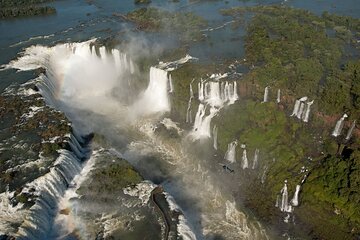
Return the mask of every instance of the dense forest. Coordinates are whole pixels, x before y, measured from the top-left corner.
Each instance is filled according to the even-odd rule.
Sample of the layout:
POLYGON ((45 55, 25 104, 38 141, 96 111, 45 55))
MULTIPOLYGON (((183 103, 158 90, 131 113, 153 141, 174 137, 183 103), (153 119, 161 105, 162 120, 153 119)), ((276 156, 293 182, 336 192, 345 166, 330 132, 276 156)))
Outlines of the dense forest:
POLYGON ((0 19, 10 18, 21 17, 29 16, 44 15, 54 14, 56 13, 56 9, 52 7, 39 5, 48 2, 52 1, 50 0, 32 0, 28 1, 22 0, 18 1, 4 0, 0 0, 0 19))

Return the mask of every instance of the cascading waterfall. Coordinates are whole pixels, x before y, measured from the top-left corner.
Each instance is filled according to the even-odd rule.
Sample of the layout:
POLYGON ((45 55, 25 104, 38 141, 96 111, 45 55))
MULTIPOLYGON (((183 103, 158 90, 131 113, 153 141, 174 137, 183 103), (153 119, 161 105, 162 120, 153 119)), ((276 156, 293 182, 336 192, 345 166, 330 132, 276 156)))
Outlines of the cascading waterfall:
POLYGON ((228 148, 226 153, 225 154, 224 159, 230 162, 231 163, 235 163, 236 161, 236 147, 238 143, 237 140, 234 141, 228 144, 228 148))
POLYGON ((140 97, 139 101, 134 103, 134 107, 132 107, 133 111, 138 115, 147 115, 160 112, 165 112, 170 110, 170 103, 168 97, 167 85, 168 83, 168 75, 167 71, 158 68, 152 67, 150 69, 150 79, 148 87, 145 91, 140 97))
POLYGON ((25 49, 22 57, 9 63, 5 68, 14 68, 22 71, 36 69, 41 67, 46 69, 46 73, 40 76, 41 80, 38 86, 47 103, 61 110, 66 109, 67 105, 80 109, 92 111, 102 115, 108 115, 116 113, 126 116, 130 122, 140 117, 170 110, 170 105, 168 97, 168 69, 161 69, 158 67, 151 67, 150 70, 148 87, 141 93, 135 97, 129 91, 129 85, 132 81, 133 75, 137 69, 132 61, 127 56, 115 48, 108 52, 105 47, 98 48, 100 57, 97 54, 94 46, 92 46, 95 40, 85 42, 60 44, 52 47, 34 46, 25 49), (126 103, 117 96, 123 97, 127 96, 133 99, 133 103, 126 103), (116 88, 116 94, 113 93, 116 88))
POLYGON ((281 99, 281 91, 282 90, 278 89, 277 94, 277 101, 276 99, 277 103, 280 103, 281 99))
POLYGON ((307 103, 307 105, 305 113, 303 116, 303 118, 302 118, 304 122, 308 122, 309 119, 311 106, 314 102, 314 100, 312 101, 307 103))
MULTIPOLYGON (((75 51, 64 50, 66 54, 57 54, 57 48, 46 48, 46 51, 51 50, 50 58, 58 57, 46 63, 58 65, 53 67, 54 73, 51 79, 54 84, 54 99, 75 109, 92 111, 93 115, 104 117, 100 120, 108 120, 108 115, 117 123, 129 114, 135 111, 141 117, 169 110, 168 89, 169 80, 167 76, 167 71, 159 67, 150 68, 150 81, 146 91, 136 96, 135 102, 123 103, 117 98, 108 97, 113 91, 115 87, 122 89, 121 77, 112 69, 115 62, 107 51, 101 50, 98 57, 93 47, 91 51, 89 46, 85 46, 84 49, 79 48, 75 51), (77 58, 77 56, 83 50, 90 51, 90 57, 77 58), (117 111, 118 108, 127 109, 127 111, 117 111), (158 100, 167 103, 158 105, 158 100), (63 70, 64 65, 70 69, 63 70), (101 74, 95 74, 98 70, 101 74), (102 102, 107 103, 102 106, 102 102), (112 67, 107 68, 108 64, 112 67), (73 72, 77 73, 71 76, 73 72), (103 74, 106 75, 99 78, 103 74)), ((211 176, 204 171, 200 172, 194 179, 199 180, 200 178, 206 182, 198 181, 189 182, 187 186, 194 186, 193 182, 200 182, 202 188, 206 183, 206 189, 201 197, 197 197, 201 205, 214 204, 204 215, 201 222, 206 222, 202 230, 205 234, 209 233, 224 234, 224 238, 231 239, 238 237, 245 239, 254 239, 266 236, 262 229, 257 231, 260 226, 248 223, 246 216, 236 209, 235 204, 229 197, 219 191, 211 176), (226 213, 223 220, 222 214, 224 205, 226 208, 226 213), (224 228, 230 230, 225 232, 224 228)), ((198 108, 200 113, 196 120, 199 132, 211 132, 210 121, 219 109, 211 105, 208 109, 203 101, 203 106, 198 108), (206 109, 210 110, 209 116, 205 116, 206 109)), ((192 161, 186 162, 188 158, 183 157, 172 167, 178 173, 185 170, 194 171, 192 167, 192 161)), ((236 98, 236 82, 226 85, 227 100, 232 95, 236 98)), ((60 178, 68 173, 76 174, 66 165, 56 170, 60 178)), ((178 177, 183 179, 177 183, 187 182, 190 177, 178 175, 172 179, 177 182, 178 177)), ((181 152, 177 151, 170 157, 175 163, 181 152)), ((235 150, 237 143, 236 140, 229 152, 233 152, 234 162, 236 157, 235 150)), ((152 152, 156 143, 156 151, 161 151, 157 147, 162 144, 156 141, 151 147, 152 152)), ((75 154, 65 154, 67 158, 76 158, 75 154)), ((171 147, 166 147, 165 151, 173 151, 171 147)), ((129 84, 128 78, 124 78, 125 83, 129 84)), ((220 96, 225 96, 225 83, 224 91, 220 96)), ((44 222, 50 218, 41 218, 44 222)), ((125 92, 130 89, 124 87, 125 92)), ((70 178, 63 182, 70 182, 70 178)), ((82 153, 81 148, 77 154, 82 153)), ((49 65, 44 68, 50 69, 49 65)), ((71 145, 77 146, 76 142, 71 145)), ((131 74, 130 68, 127 72, 131 74)), ((175 186, 168 183, 170 187, 175 186)), ((75 47, 77 44, 70 45, 75 47)), ((232 101, 228 100, 228 104, 232 101)))
POLYGON ((296 116, 298 111, 299 111, 300 104, 300 100, 296 100, 295 103, 293 111, 291 115, 289 116, 296 116))
MULTIPOLYGON (((29 209, 29 213, 26 215, 25 220, 19 228, 17 234, 16 232, 17 239, 47 239, 51 229, 56 214, 58 203, 58 199, 61 198, 73 179, 82 169, 82 163, 79 157, 67 150, 61 150, 60 155, 50 170, 50 172, 38 178, 25 186, 22 191, 23 193, 27 193, 29 189, 35 189, 36 191, 37 198, 34 205, 29 209)), ((87 151, 86 149, 82 148, 76 150, 72 147, 78 148, 79 144, 74 137, 70 141, 74 143, 70 145, 73 151, 78 153, 87 151)), ((87 155, 82 155, 83 159, 87 155)))
POLYGON ((301 187, 302 186, 298 185, 297 184, 296 189, 293 199, 291 201, 292 206, 298 206, 299 204, 299 199, 298 201, 299 194, 301 187))
POLYGON ((192 123, 192 113, 191 106, 192 100, 194 97, 192 86, 192 84, 191 82, 189 86, 190 94, 190 95, 188 103, 186 118, 186 122, 188 123, 192 123))
POLYGON ((338 120, 332 134, 332 136, 336 137, 340 135, 344 125, 344 121, 346 117, 347 119, 348 115, 346 114, 344 114, 341 119, 338 120))
POLYGON ((216 151, 218 148, 217 135, 218 137, 218 129, 216 125, 214 125, 213 130, 213 146, 216 151))
POLYGON ((282 194, 281 204, 280 206, 280 210, 283 212, 292 212, 292 206, 288 204, 288 194, 287 185, 287 181, 286 179, 283 187, 284 188, 282 188, 280 193, 282 194))
POLYGON ((300 119, 302 118, 302 115, 304 111, 305 106, 305 102, 304 101, 300 101, 300 105, 299 110, 296 116, 299 120, 300 119))
POLYGON ((345 140, 349 140, 351 138, 352 134, 353 131, 356 125, 356 120, 354 120, 350 128, 349 129, 347 134, 345 140))
POLYGON ((255 149, 254 157, 252 167, 252 169, 255 169, 258 165, 259 150, 260 149, 255 149))
POLYGON ((171 74, 169 74, 169 93, 173 93, 173 85, 172 78, 171 74))
POLYGON ((266 180, 266 175, 268 170, 268 166, 266 164, 263 169, 263 171, 261 177, 261 183, 264 184, 266 180))
POLYGON ((239 97, 237 91, 237 84, 236 82, 230 83, 228 81, 219 83, 221 82, 217 81, 215 82, 213 81, 209 81, 201 80, 198 84, 198 98, 200 102, 204 102, 214 107, 218 107, 219 108, 223 106, 227 103, 228 104, 232 104, 239 99, 239 97))
POLYGON ((305 96, 295 101, 294 108, 292 114, 289 116, 294 116, 301 120, 305 122, 308 122, 310 114, 311 106, 314 102, 314 100, 310 102, 307 102, 308 98, 308 97, 305 96))
MULTIPOLYGON (((126 118, 130 114, 140 117, 147 115, 170 110, 170 104, 168 98, 168 71, 154 67, 150 68, 150 80, 147 88, 135 98, 133 103, 124 103, 117 97, 112 95, 116 88, 118 95, 130 95, 127 88, 131 82, 131 75, 135 70, 134 64, 126 56, 115 49, 109 52, 103 47, 99 47, 99 57, 91 40, 87 42, 66 44, 60 44, 52 47, 34 46, 27 48, 20 58, 9 63, 5 68, 14 68, 24 71, 40 68, 44 68, 47 72, 39 77, 38 87, 46 102, 56 108, 65 111, 70 105, 70 109, 89 110, 96 114, 105 115, 113 115, 119 113, 126 118)), ((82 168, 82 159, 86 158, 88 153, 77 140, 75 136, 70 135, 68 143, 72 152, 62 149, 59 157, 48 173, 25 186, 22 191, 26 193, 29 189, 35 189, 37 198, 34 205, 29 209, 25 219, 15 235, 20 239, 46 239, 52 226, 53 220, 56 214, 58 201, 70 184, 75 175, 79 174, 82 168)))
POLYGON ((264 93, 263 102, 268 102, 269 89, 268 85, 267 87, 265 87, 264 93))
POLYGON ((242 168, 243 169, 247 169, 249 166, 247 156, 246 146, 244 145, 242 145, 241 148, 243 149, 242 160, 241 164, 242 168))
MULTIPOLYGON (((200 102, 198 110, 195 119, 193 130, 190 134, 193 140, 211 137, 210 130, 210 126, 211 120, 217 113, 225 104, 229 105, 237 101, 239 97, 237 91, 237 82, 229 83, 228 81, 224 82, 214 81, 206 81, 201 79, 198 85, 198 98, 200 102), (205 104, 210 105, 210 111, 209 115, 205 116, 205 104), (198 130, 201 129, 201 131, 198 130)), ((188 108, 187 112, 189 113, 191 108, 191 92, 190 94, 190 99, 188 104, 188 108)), ((187 116, 187 120, 189 119, 187 116)))
POLYGON ((201 80, 198 84, 198 97, 199 101, 202 101, 200 102, 204 101, 204 83, 202 79, 201 80))

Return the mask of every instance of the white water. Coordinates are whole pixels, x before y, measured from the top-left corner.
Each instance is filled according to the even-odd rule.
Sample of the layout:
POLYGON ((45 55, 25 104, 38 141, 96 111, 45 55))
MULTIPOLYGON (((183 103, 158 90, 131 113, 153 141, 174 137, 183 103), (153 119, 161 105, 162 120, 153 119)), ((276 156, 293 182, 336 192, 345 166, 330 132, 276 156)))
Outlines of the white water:
POLYGON ((281 99, 281 91, 282 90, 278 89, 277 94, 277 103, 280 103, 281 99))
POLYGON ((160 62, 157 67, 158 68, 163 69, 167 71, 172 71, 176 69, 180 66, 188 62, 199 60, 197 58, 193 57, 188 54, 185 57, 175 61, 169 62, 160 62))
POLYGON ((60 198, 59 203, 59 210, 68 210, 70 214, 62 214, 58 213, 55 219, 55 223, 56 229, 58 235, 66 235, 74 231, 81 225, 81 230, 86 231, 82 225, 80 219, 78 219, 76 215, 78 206, 74 199, 78 199, 80 197, 76 192, 84 181, 88 180, 88 175, 94 167, 97 156, 97 152, 94 151, 92 155, 87 162, 79 174, 75 176, 71 183, 69 188, 65 191, 64 195, 60 198))
POLYGON ((296 99, 293 111, 291 115, 292 116, 296 116, 298 111, 299 111, 300 103, 300 102, 301 101, 297 100, 296 99))
POLYGON ((254 157, 253 162, 252 169, 255 169, 258 165, 259 151, 259 149, 255 149, 254 157))
POLYGON ((238 143, 237 140, 234 141, 228 144, 228 148, 226 153, 225 154, 224 159, 230 162, 231 163, 235 163, 236 161, 236 147, 238 143))
POLYGON ((242 161, 241 163, 242 169, 246 169, 250 166, 249 165, 247 157, 247 152, 245 147, 244 146, 242 157, 242 161))
POLYGON ((302 118, 303 111, 304 113, 305 103, 304 102, 300 102, 300 105, 299 110, 296 116, 299 120, 300 119, 302 118))
POLYGON ((238 93, 237 84, 236 82, 232 82, 224 81, 226 82, 214 81, 209 81, 201 80, 198 84, 198 97, 199 101, 206 103, 213 107, 221 108, 222 107, 226 104, 232 104, 239 99, 238 93))
POLYGON ((268 102, 269 89, 268 85, 267 87, 265 87, 264 93, 263 102, 268 102))
POLYGON ((311 106, 314 102, 314 100, 310 102, 307 102, 308 98, 305 96, 295 101, 294 108, 292 114, 289 116, 295 116, 299 119, 305 122, 308 122, 310 114, 311 106))
POLYGON ((41 239, 47 239, 51 229, 58 205, 58 201, 64 194, 74 177, 80 172, 82 167, 79 158, 72 153, 66 150, 61 150, 61 153, 51 169, 50 172, 34 180, 33 182, 26 184, 22 191, 24 193, 29 192, 29 189, 35 189, 37 197, 35 203, 28 211, 25 217, 25 221, 21 225, 15 235, 20 238, 41 239))
POLYGON ((342 131, 344 124, 345 117, 346 118, 349 116, 346 114, 344 114, 341 119, 338 120, 332 134, 332 136, 336 137, 340 135, 342 131))
POLYGON ((173 93, 174 90, 172 78, 171 74, 169 74, 169 93, 173 93))
POLYGON ((24 218, 28 211, 22 210, 24 204, 19 203, 15 206, 12 205, 10 199, 14 196, 14 192, 9 192, 8 188, 7 187, 6 191, 0 194, 0 235, 5 234, 9 234, 9 235, 15 232, 16 230, 15 226, 12 224, 15 222, 21 222, 24 218))
POLYGON ((304 122, 308 122, 310 114, 311 106, 314 102, 314 100, 312 101, 307 103, 307 106, 305 114, 303 116, 303 120, 304 122))
POLYGON ((194 97, 194 95, 192 87, 192 83, 190 83, 189 87, 190 95, 188 103, 186 118, 186 123, 192 123, 192 112, 191 108, 192 104, 192 100, 194 97))
POLYGON ((356 120, 354 120, 350 128, 349 129, 345 139, 348 140, 351 138, 352 134, 353 131, 356 125, 356 120))
POLYGON ((4 66, 6 68, 14 68, 22 71, 36 69, 42 67, 46 69, 46 75, 41 75, 40 91, 48 103, 63 110, 67 106, 91 111, 103 115, 107 115, 120 114, 127 117, 128 122, 132 122, 141 117, 168 111, 170 110, 170 106, 167 89, 169 80, 167 76, 167 71, 153 67, 150 70, 148 87, 141 93, 135 97, 127 90, 133 79, 137 68, 127 56, 114 49, 109 53, 103 46, 99 48, 100 57, 96 55, 95 49, 90 47, 94 40, 91 40, 87 42, 60 44, 53 47, 35 46, 31 46, 24 51, 19 59, 15 60, 4 66), (125 103, 117 96, 129 96, 134 99, 132 103, 125 103))
POLYGON ((282 187, 280 194, 281 192, 282 196, 280 207, 280 210, 283 212, 292 212, 292 207, 293 206, 289 205, 288 200, 288 194, 287 185, 287 181, 285 181, 283 188, 282 187))
MULTIPOLYGON (((237 83, 233 82, 229 83, 228 81, 224 82, 215 81, 209 81, 201 80, 198 84, 198 98, 200 102, 196 115, 194 123, 193 130, 190 135, 193 141, 204 138, 211 138, 211 133, 210 128, 212 118, 217 114, 220 109, 226 105, 234 104, 239 98, 237 91, 237 83), (208 115, 206 115, 206 106, 210 106, 210 111, 208 115)), ((192 89, 190 84, 190 98, 188 103, 187 114, 187 122, 189 122, 191 111, 192 89)))
POLYGON ((216 125, 214 125, 213 130, 213 147, 216 151, 218 148, 218 144, 217 139, 218 133, 218 129, 216 125))
MULTIPOLYGON (((88 51, 89 45, 84 43, 84 48, 73 48, 76 44, 71 44, 70 50, 66 47, 44 48, 50 53, 43 58, 41 50, 36 58, 41 59, 39 66, 46 67, 47 75, 43 77, 44 83, 42 90, 48 101, 53 101, 61 105, 65 108, 73 109, 88 110, 85 116, 90 118, 94 115, 99 118, 91 118, 92 123, 100 133, 111 131, 111 136, 105 136, 109 139, 117 139, 121 137, 121 125, 123 121, 135 119, 137 121, 128 121, 141 132, 148 127, 147 123, 156 121, 156 117, 148 119, 149 115, 165 112, 171 106, 162 103, 157 106, 157 100, 150 96, 150 89, 156 89, 151 95, 159 95, 165 102, 169 103, 167 93, 168 80, 166 71, 155 67, 150 72, 150 82, 148 88, 140 94, 135 96, 135 101, 124 102, 111 94, 116 90, 120 91, 118 95, 129 92, 129 88, 125 87, 119 90, 119 86, 127 86, 132 83, 130 63, 126 72, 127 76, 123 78, 119 77, 114 69, 115 63, 103 49, 101 59, 92 51, 88 51), (103 74, 101 83, 90 74, 84 72, 90 67, 103 74), (144 104, 138 104, 145 99, 154 102, 155 108, 148 109, 144 104), (130 119, 128 115, 133 112, 137 112, 136 116, 130 119), (63 66, 74 67, 65 70, 63 66)), ((157 163, 166 163, 169 170, 163 175, 171 180, 164 183, 164 188, 169 190, 176 197, 181 200, 188 195, 194 200, 195 206, 187 206, 186 202, 181 203, 189 209, 185 215, 186 219, 194 213, 202 213, 199 217, 194 219, 199 221, 188 221, 199 228, 193 228, 198 236, 213 235, 222 236, 226 239, 263 239, 267 238, 260 225, 249 221, 245 214, 236 209, 235 202, 225 189, 220 188, 219 182, 208 173, 206 166, 195 165, 196 161, 175 144, 168 144, 147 136, 138 141, 132 141, 125 149, 135 148, 134 154, 148 156, 155 152, 163 154, 161 158, 156 158, 157 163), (139 151, 136 147, 142 146, 149 144, 146 152, 139 151)), ((199 131, 206 134, 211 132, 210 123, 211 118, 219 109, 211 107, 209 115, 205 116, 205 105, 203 107, 204 114, 200 114, 197 120, 200 124, 199 131)), ((224 96, 236 98, 234 87, 236 83, 228 84, 224 88, 224 96)), ((130 158, 132 164, 138 164, 138 159, 131 159, 129 155, 123 155, 130 158)), ((150 132, 142 132, 146 135, 154 132, 152 127, 150 132)), ((131 189, 127 193, 136 194, 131 189)), ((81 118, 85 122, 88 118, 81 118)), ((200 104, 198 112, 201 113, 200 104)))
POLYGON ((302 186, 298 185, 297 184, 295 193, 291 201, 292 206, 298 206, 299 204, 299 199, 298 201, 299 197, 299 194, 301 187, 302 186))

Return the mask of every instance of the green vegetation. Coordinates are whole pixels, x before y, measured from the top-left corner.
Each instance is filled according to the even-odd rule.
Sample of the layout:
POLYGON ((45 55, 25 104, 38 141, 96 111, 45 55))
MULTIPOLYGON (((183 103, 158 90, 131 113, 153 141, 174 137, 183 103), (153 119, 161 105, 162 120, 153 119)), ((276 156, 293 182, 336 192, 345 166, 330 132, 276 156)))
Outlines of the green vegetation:
POLYGON ((353 43, 353 36, 359 34, 360 20, 349 17, 343 17, 326 13, 319 17, 307 11, 280 6, 256 6, 258 7, 233 8, 222 10, 222 14, 232 16, 237 20, 247 12, 251 12, 254 14, 248 27, 245 46, 247 63, 256 66, 251 75, 256 77, 256 83, 262 88, 268 85, 278 88, 289 89, 294 97, 307 96, 317 100, 320 109, 326 114, 338 114, 345 111, 353 113, 354 118, 359 116, 358 106, 350 86, 357 85, 357 72, 359 71, 360 61, 346 57, 350 51, 359 56, 359 52, 353 43), (351 50, 344 50, 350 48, 351 50))
POLYGON ((100 161, 102 162, 101 167, 92 170, 91 175, 89 178, 89 182, 83 184, 79 190, 78 190, 81 195, 83 193, 90 196, 94 193, 96 195, 102 193, 112 193, 118 191, 122 191, 122 189, 128 186, 137 184, 142 181, 142 178, 131 165, 124 160, 115 157, 110 154, 104 153, 101 157, 100 161))
MULTIPOLYGON (((360 61, 355 57, 360 55, 354 44, 354 36, 358 35, 358 20, 324 13, 319 17, 307 11, 277 6, 260 6, 248 8, 235 8, 223 10, 223 14, 233 16, 235 21, 243 23, 245 15, 250 13, 252 17, 247 29, 245 63, 249 65, 250 71, 238 83, 242 98, 238 103, 225 108, 213 119, 212 124, 218 126, 219 155, 224 155, 229 142, 238 139, 240 144, 245 143, 248 151, 248 158, 252 159, 256 148, 260 149, 260 165, 255 174, 244 173, 247 180, 252 179, 245 189, 242 198, 246 195, 244 204, 252 209, 262 221, 277 223, 283 214, 274 206, 276 198, 284 184, 284 180, 288 179, 289 196, 293 195, 297 184, 301 182, 306 173, 300 171, 304 165, 309 171, 309 177, 303 186, 300 196, 301 205, 295 209, 296 218, 302 229, 300 234, 306 238, 340 239, 353 239, 359 232, 359 206, 360 195, 358 187, 360 164, 359 160, 360 144, 351 140, 342 152, 344 145, 340 137, 336 142, 330 135, 338 116, 344 112, 348 113, 351 119, 360 118, 360 81, 359 77, 360 61), (311 115, 311 122, 306 124, 286 116, 292 110, 295 98, 307 96, 315 100, 311 115), (281 89, 283 98, 281 104, 269 103, 263 104, 258 101, 263 97, 264 86, 269 86, 273 89, 281 89), (260 178, 267 167, 265 184, 261 184, 260 178), (349 55, 349 47, 353 52, 349 55)), ((222 72, 222 67, 217 65, 186 64, 172 73, 175 91, 172 95, 172 118, 182 123, 184 127, 192 127, 184 123, 189 96, 189 84, 195 79, 192 85, 195 95, 199 79, 209 73, 222 72)), ((196 96, 192 103, 193 118, 197 109, 198 103, 196 96)), ((237 150, 237 159, 241 159, 242 152, 237 150)))
MULTIPOLYGON (((242 21, 244 15, 250 12, 252 17, 247 29, 247 33, 245 45, 247 65, 253 66, 250 72, 244 76, 243 84, 249 84, 254 91, 257 99, 261 98, 265 86, 282 89, 284 101, 278 106, 272 103, 262 104, 248 100, 238 105, 231 106, 219 115, 214 121, 219 127, 219 149, 224 153, 229 142, 235 139, 247 144, 250 154, 257 148, 266 155, 261 156, 261 171, 267 166, 266 182, 262 185, 257 178, 248 187, 246 203, 264 221, 278 221, 280 211, 272 206, 282 186, 285 179, 289 181, 288 185, 291 196, 305 174, 299 174, 302 165, 311 171, 303 187, 301 195, 301 206, 296 209, 295 213, 308 237, 330 239, 353 239, 360 231, 360 194, 359 190, 360 150, 359 142, 348 142, 345 146, 341 139, 336 141, 330 137, 330 130, 327 126, 333 127, 334 122, 330 117, 336 118, 345 111, 353 119, 358 119, 360 115, 360 83, 359 74, 360 68, 359 51, 355 44, 356 40, 354 36, 359 36, 360 20, 326 13, 319 17, 307 11, 280 6, 259 6, 221 10, 222 14, 231 16, 237 21, 242 21), (306 95, 315 101, 310 125, 298 122, 288 118, 282 109, 292 110, 294 99, 306 95), (253 188, 261 189, 254 194, 253 188)), ((239 152, 237 158, 242 158, 239 152)))
POLYGON ((56 12, 55 8, 47 6, 38 6, 35 4, 40 4, 45 3, 50 1, 52 0, 32 0, 28 1, 22 0, 18 1, 4 0, 0 0, 0 19, 8 18, 23 17, 27 16, 46 15, 55 14, 56 12))
POLYGON ((339 157, 331 156, 325 158, 320 161, 318 166, 314 168, 305 185, 303 190, 306 194, 302 197, 305 205, 304 211, 300 212, 300 216, 305 218, 309 216, 305 211, 306 207, 321 214, 313 215, 312 221, 324 223, 324 225, 330 227, 319 226, 319 224, 314 224, 315 228, 324 236, 332 236, 328 239, 352 239, 351 234, 355 234, 360 232, 360 191, 359 187, 360 183, 360 151, 356 150, 348 156, 343 156, 339 157), (328 232, 323 232, 326 228, 328 232))
POLYGON ((187 13, 171 12, 155 8, 142 8, 131 12, 126 15, 127 19, 134 22, 137 26, 138 29, 146 31, 156 31, 172 33, 178 33, 182 40, 197 40, 201 39, 202 35, 200 31, 203 28, 207 26, 207 22, 202 18, 191 13, 187 13))

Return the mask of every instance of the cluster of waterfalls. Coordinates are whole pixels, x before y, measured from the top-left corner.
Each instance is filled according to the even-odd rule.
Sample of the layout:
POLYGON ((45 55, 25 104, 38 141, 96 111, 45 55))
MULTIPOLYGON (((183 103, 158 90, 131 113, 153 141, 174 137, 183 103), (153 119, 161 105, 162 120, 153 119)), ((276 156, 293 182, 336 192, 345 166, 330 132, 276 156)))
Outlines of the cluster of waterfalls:
MULTIPOLYGON (((340 136, 345 124, 345 119, 349 116, 346 114, 344 114, 337 122, 334 129, 332 133, 332 136, 336 137, 340 136)), ((351 138, 354 128, 355 130, 356 124, 356 120, 354 120, 349 128, 345 137, 345 140, 347 141, 351 138)))
MULTIPOLYGON (((181 144, 171 146, 154 135, 155 125, 161 123, 168 129, 173 128, 179 133, 183 131, 170 118, 164 118, 160 121, 162 114, 171 110, 169 94, 177 92, 170 72, 187 62, 196 59, 188 55, 177 61, 162 63, 149 68, 148 84, 145 89, 137 89, 136 81, 139 76, 139 69, 129 56, 116 49, 109 50, 102 46, 98 47, 95 40, 86 42, 78 43, 60 44, 52 47, 34 46, 27 48, 19 59, 13 61, 5 67, 24 71, 42 68, 46 70, 38 79, 37 85, 41 94, 49 105, 66 113, 80 128, 81 136, 95 130, 103 133, 103 126, 98 126, 98 118, 110 124, 109 132, 135 129, 147 138, 137 142, 134 140, 125 147, 125 152, 131 156, 131 148, 136 148, 136 154, 148 154, 156 151, 167 156, 160 161, 168 161, 173 170, 166 173, 175 183, 168 181, 164 183, 165 191, 169 190, 168 198, 173 200, 170 194, 174 192, 174 196, 193 195, 186 189, 202 181, 200 190, 203 186, 207 189, 193 197, 200 203, 187 211, 198 210, 203 215, 190 220, 197 223, 203 221, 202 229, 192 234, 193 229, 185 224, 178 227, 188 231, 189 240, 212 232, 223 233, 228 236, 233 236, 240 232, 245 239, 251 239, 255 236, 267 238, 260 227, 255 227, 247 221, 246 216, 235 208, 235 203, 227 192, 222 193, 206 167, 200 162, 191 162, 183 150, 181 144), (97 120, 91 124, 76 117, 77 111, 83 112, 97 120), (184 173, 192 173, 191 179, 179 175, 184 173), (225 232, 221 225, 236 232, 225 232), (225 207, 224 216, 219 212, 221 207, 225 207), (145 145, 151 145, 150 151, 145 145)), ((35 189, 36 202, 28 211, 16 234, 18 238, 30 238, 45 239, 52 226, 58 210, 59 203, 75 177, 86 167, 87 160, 91 155, 91 151, 83 139, 77 135, 69 135, 69 150, 60 150, 60 155, 48 173, 25 186, 22 191, 26 193, 31 189, 35 189)), ((218 151, 218 125, 211 126, 211 122, 221 109, 239 100, 237 81, 225 80, 228 74, 213 74, 207 79, 202 79, 197 82, 197 94, 193 91, 194 79, 189 86, 189 98, 186 115, 186 122, 192 124, 192 128, 186 136, 190 136, 191 142, 201 139, 213 139, 212 147, 218 151), (198 104, 195 116, 191 113, 194 100, 198 104)), ((299 206, 299 196, 302 183, 296 186, 293 198, 289 200, 288 186, 286 180, 276 200, 276 206, 284 213, 291 213, 294 207, 299 206)), ((308 122, 313 101, 309 101, 306 96, 296 100, 291 116, 295 117, 304 122, 308 122)), ((259 168, 259 148, 254 149, 253 159, 249 161, 247 145, 241 144, 241 170, 259 168)), ((224 159, 229 165, 237 163, 236 149, 239 144, 237 139, 228 144, 224 159)), ((336 137, 341 134, 347 114, 345 114, 337 123, 332 135, 336 137)), ((135 194, 139 187, 156 185, 142 183, 134 188, 125 189, 124 193, 144 198, 144 194, 135 194)), ((269 102, 270 87, 266 86, 262 102, 269 102)), ((350 127, 345 139, 349 140, 356 124, 355 120, 350 127)), ((265 164, 260 181, 264 184, 268 168, 265 164)), ((281 103, 281 92, 279 88, 276 93, 276 102, 281 103)), ((190 214, 184 210, 184 220, 190 214)), ((145 203, 149 198, 149 194, 145 194, 145 203)), ((139 164, 137 159, 130 163, 139 164)))
MULTIPOLYGON (((239 98, 238 93, 237 82, 219 81, 220 77, 216 77, 215 75, 208 80, 201 80, 198 84, 198 96, 199 104, 197 112, 195 118, 192 132, 190 134, 194 140, 211 137, 211 121, 213 117, 217 114, 220 109, 226 105, 230 105, 235 103, 239 98)), ((187 122, 192 123, 191 104, 194 97, 191 82, 190 84, 190 95, 187 112, 187 122)), ((217 134, 216 128, 213 132, 217 134)), ((215 149, 217 144, 214 142, 215 149)))
MULTIPOLYGON (((3 68, 13 68, 23 71, 41 68, 46 69, 37 80, 37 86, 47 104, 64 112, 73 122, 74 127, 80 132, 79 136, 93 131, 102 133, 109 128, 109 132, 118 132, 124 129, 133 131, 138 128, 140 133, 145 133, 144 129, 161 119, 162 113, 170 111, 169 93, 176 92, 170 72, 193 58, 188 55, 177 61, 157 64, 149 69, 149 82, 145 89, 136 89, 135 81, 138 77, 138 67, 128 56, 116 49, 108 49, 102 46, 96 46, 95 39, 87 42, 78 43, 60 44, 52 47, 34 46, 27 48, 18 59, 11 62, 3 68), (108 122, 110 126, 102 126, 101 122, 108 122), (86 120, 84 116, 91 119, 86 120)), ((257 222, 254 224, 248 221, 246 215, 236 209, 234 200, 225 190, 223 194, 206 169, 199 164, 197 170, 193 173, 193 165, 198 163, 182 153, 182 146, 168 146, 166 142, 145 135, 143 140, 133 141, 126 147, 124 157, 137 167, 141 168, 137 159, 131 160, 136 156, 143 154, 141 149, 132 152, 132 148, 152 143, 152 149, 146 151, 145 155, 152 151, 167 155, 162 159, 156 160, 165 162, 169 160, 174 171, 170 171, 168 177, 172 177, 174 182, 170 181, 164 183, 164 189, 177 197, 187 195, 191 184, 192 188, 201 188, 205 191, 195 197, 197 205, 184 212, 184 216, 179 216, 180 222, 178 228, 179 234, 183 233, 186 239, 194 239, 209 234, 220 233, 231 238, 240 236, 245 239, 267 238, 265 232, 257 222), (189 173, 194 180, 188 182, 189 176, 185 178, 179 176, 179 173, 189 173), (197 211, 203 212, 198 219, 191 216, 197 211), (186 226, 186 218, 190 217, 192 227, 186 226), (194 186, 194 182, 199 182, 201 186, 194 186), (195 229, 196 234, 190 232, 195 229), (201 219, 202 224, 198 225, 201 219)), ((77 175, 82 175, 82 169, 87 169, 91 152, 81 141, 81 137, 70 136, 69 141, 70 151, 63 149, 51 172, 28 184, 39 193, 36 203, 28 212, 24 213, 27 217, 16 236, 31 237, 41 239, 46 238, 61 207, 67 205, 60 201, 69 201, 68 196, 78 188, 67 191, 72 184, 81 184, 81 181, 72 182, 77 175)), ((198 96, 199 106, 194 120, 189 111, 187 121, 195 123, 189 134, 196 139, 214 137, 214 148, 217 148, 217 127, 211 128, 211 120, 223 106, 232 104, 239 99, 236 81, 222 81, 222 76, 216 76, 198 83, 198 96)), ((182 131, 170 119, 164 119, 159 122, 182 131)), ((190 84, 190 101, 194 99, 194 92, 190 84)), ((155 131, 156 127, 151 127, 149 133, 155 131)), ((114 133, 110 138, 117 138, 114 133)))

